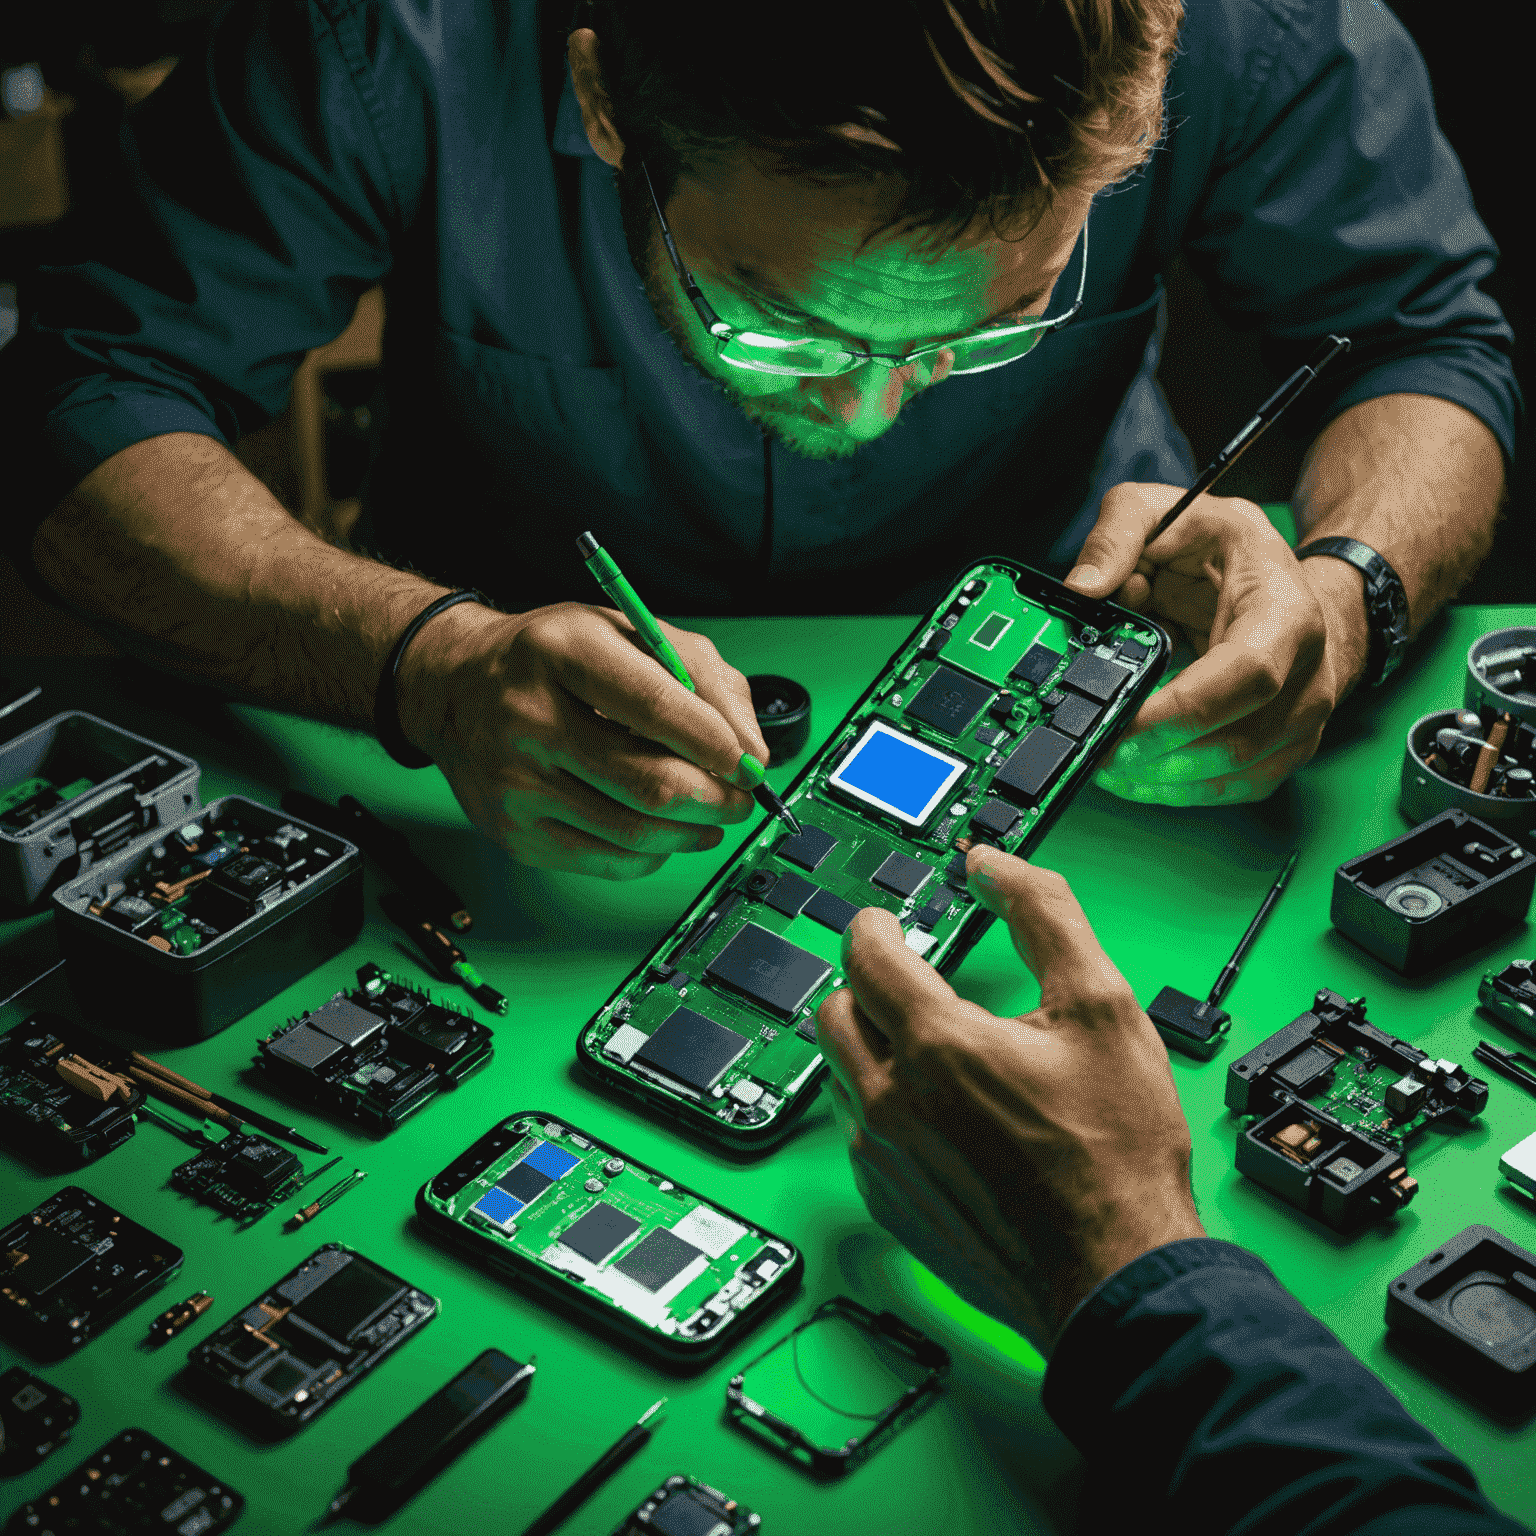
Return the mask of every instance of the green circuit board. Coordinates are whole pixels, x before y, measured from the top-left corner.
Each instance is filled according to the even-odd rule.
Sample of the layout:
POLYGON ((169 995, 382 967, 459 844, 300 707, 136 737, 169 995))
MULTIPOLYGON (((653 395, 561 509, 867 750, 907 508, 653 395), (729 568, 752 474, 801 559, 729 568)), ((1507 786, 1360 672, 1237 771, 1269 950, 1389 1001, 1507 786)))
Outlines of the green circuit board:
POLYGON ((899 917, 909 946, 941 970, 959 962, 985 924, 966 889, 965 852, 980 839, 1014 852, 1029 852, 1087 777, 1166 667, 1169 642, 1158 628, 1129 610, 1088 602, 1048 578, 1003 562, 988 562, 963 573, 932 615, 913 632, 784 797, 803 831, 796 837, 777 819, 766 821, 635 973, 609 999, 577 1039, 581 1066, 714 1139, 748 1150, 775 1140, 826 1075, 815 1036, 814 1010, 841 983, 841 936, 859 908, 879 905, 899 917))
POLYGON ((1437 1104, 1432 1107, 1429 1100, 1415 1113, 1399 1117, 1386 1107, 1387 1090, 1403 1076, 1401 1068, 1373 1057, 1362 1047, 1357 1047, 1342 1059, 1328 1092, 1314 1100, 1342 1124, 1374 1141, 1400 1150, 1429 1124, 1443 1116, 1443 1109, 1437 1104))
POLYGON ((691 1191, 561 1123, 528 1114, 509 1123, 510 1144, 463 1185, 443 1193, 435 1179, 421 1194, 432 1209, 580 1291, 589 1302, 609 1305, 648 1328, 683 1342, 704 1343, 724 1332, 731 1321, 748 1309, 758 1309, 779 1283, 793 1280, 794 1251, 782 1240, 721 1211, 691 1191))

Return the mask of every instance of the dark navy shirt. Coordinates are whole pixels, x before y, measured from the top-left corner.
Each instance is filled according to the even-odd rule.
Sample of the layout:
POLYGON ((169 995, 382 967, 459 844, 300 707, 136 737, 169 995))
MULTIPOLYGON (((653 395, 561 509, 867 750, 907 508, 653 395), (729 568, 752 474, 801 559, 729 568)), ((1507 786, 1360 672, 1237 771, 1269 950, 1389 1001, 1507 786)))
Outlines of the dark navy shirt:
POLYGON ((1520 409, 1507 324, 1478 286, 1496 255, 1433 113, 1428 77, 1410 39, 1384 6, 1364 0, 1191 0, 1168 92, 1168 135, 1142 172, 1095 199, 1084 311, 1014 366, 947 380, 910 400, 893 428, 845 461, 806 461, 774 443, 674 351, 627 260, 611 173, 586 145, 562 62, 568 5, 526 0, 235 0, 217 19, 206 57, 188 58, 126 122, 115 199, 70 234, 71 253, 22 287, 23 333, 0 357, 12 395, 5 535, 19 553, 50 508, 101 460, 147 436, 185 430, 234 442, 283 408, 297 361, 343 329, 362 290, 386 285, 385 409, 359 536, 375 553, 520 608, 593 594, 573 537, 590 526, 661 612, 919 611, 968 560, 999 553, 1058 570, 1070 562, 1108 485, 1127 478, 1187 482, 1193 467, 1155 386, 1162 270, 1181 249, 1234 325, 1259 329, 1277 372, 1295 366, 1329 330, 1349 333, 1357 346, 1305 402, 1314 427, 1352 403, 1399 390, 1451 399, 1481 418, 1510 452, 1520 409))
POLYGON ((1073 1314, 1052 1356, 1042 1392, 1045 1408, 1088 1460, 1081 1528, 1086 1532, 1174 1531, 1181 1536, 1531 1536, 1527 1528, 1497 1512, 1482 1495, 1470 1470, 1409 1415, 1381 1382, 1285 1290, 1260 1260, 1229 1243, 1199 1238, 1155 1249, 1109 1278, 1073 1314))

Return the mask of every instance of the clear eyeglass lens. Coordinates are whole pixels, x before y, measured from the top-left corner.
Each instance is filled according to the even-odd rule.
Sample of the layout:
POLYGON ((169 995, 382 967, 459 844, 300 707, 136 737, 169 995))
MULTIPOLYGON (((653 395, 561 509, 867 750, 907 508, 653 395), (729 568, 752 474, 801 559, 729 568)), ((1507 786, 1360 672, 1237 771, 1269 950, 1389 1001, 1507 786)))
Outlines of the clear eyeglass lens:
MULTIPOLYGON (((803 343, 774 342, 745 333, 718 346, 718 355, 727 364, 748 370, 804 377, 834 377, 858 366, 857 360, 831 342, 812 339, 803 343)), ((951 344, 956 357, 951 372, 959 373, 986 371, 1018 359, 1033 349, 1047 331, 1043 327, 1000 337, 984 336, 951 344)))

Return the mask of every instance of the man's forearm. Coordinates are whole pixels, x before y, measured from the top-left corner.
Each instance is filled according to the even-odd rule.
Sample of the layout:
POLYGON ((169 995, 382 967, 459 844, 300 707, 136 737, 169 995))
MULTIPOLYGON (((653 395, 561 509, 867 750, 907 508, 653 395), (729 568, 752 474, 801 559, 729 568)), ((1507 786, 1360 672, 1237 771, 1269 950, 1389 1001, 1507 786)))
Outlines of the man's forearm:
POLYGON ((446 589, 433 582, 332 547, 299 522, 217 440, 192 434, 172 434, 142 441, 99 465, 42 523, 32 545, 38 573, 63 599, 134 655, 252 700, 352 725, 369 724, 379 673, 395 639, 414 614, 446 589))
MULTIPOLYGON (((1296 522, 1302 543, 1328 535, 1354 537, 1379 552, 1396 570, 1405 587, 1415 634, 1469 580, 1489 551, 1505 486, 1503 458, 1495 436, 1480 420, 1456 404, 1434 397, 1394 393, 1351 406, 1327 426, 1308 451, 1296 493, 1296 522)), ((1308 560, 1308 578, 1337 586, 1339 600, 1353 598, 1363 642, 1363 584, 1358 574, 1338 560, 1308 560)))

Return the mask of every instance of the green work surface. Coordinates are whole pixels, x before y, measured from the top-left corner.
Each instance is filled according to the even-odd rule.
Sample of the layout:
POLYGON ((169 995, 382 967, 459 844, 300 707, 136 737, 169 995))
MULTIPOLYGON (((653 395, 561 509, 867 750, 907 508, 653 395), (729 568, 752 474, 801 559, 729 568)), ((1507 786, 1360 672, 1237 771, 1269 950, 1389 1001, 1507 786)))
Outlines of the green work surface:
MULTIPOLYGON (((393 1532, 516 1531, 660 1395, 670 1397, 664 1427, 565 1529, 601 1535, 666 1474, 684 1469, 763 1513, 765 1532, 886 1533, 941 1521, 953 1532, 1048 1531, 1072 1527, 1082 1463, 1039 1407, 1042 1364, 1028 1345, 963 1306, 866 1217, 825 1097, 788 1142, 754 1165, 734 1165, 576 1080, 572 1048, 577 1032, 741 840, 737 828, 713 854, 678 857, 643 883, 612 884, 515 867, 470 829, 439 773, 398 770, 369 739, 256 708, 228 706, 127 664, 57 660, 7 665, 43 685, 50 708, 85 707, 199 760, 204 800, 239 791, 272 803, 285 784, 331 798, 350 791, 405 831, 418 851, 460 889, 476 917, 465 947, 488 980, 512 998, 490 1067, 379 1142, 295 1106, 289 1118, 371 1176, 310 1226, 286 1236, 279 1212, 244 1232, 163 1185, 190 1150, 148 1122, 126 1147, 70 1176, 43 1177, 6 1155, 6 1219, 73 1181, 187 1249, 182 1275, 64 1363, 38 1368, 83 1405, 74 1443, 4 1490, 4 1507, 36 1494, 127 1425, 147 1427, 246 1496, 242 1533, 293 1533, 318 1518, 352 1460, 487 1345, 539 1362, 530 1397, 389 1523, 393 1532), (804 1294, 735 1353, 694 1379, 668 1378, 425 1239, 411 1214, 416 1188, 499 1117, 527 1108, 563 1115, 801 1245, 808 1267, 804 1294), (441 1299, 441 1317, 293 1440, 262 1447, 192 1403, 176 1381, 187 1351, 319 1244, 343 1240, 441 1299), (946 1343, 956 1363, 940 1403, 839 1485, 815 1484, 723 1421, 724 1387, 731 1373, 819 1300, 839 1292, 896 1312, 946 1343), (142 1346, 149 1320, 171 1302, 206 1287, 215 1307, 158 1353, 142 1346)), ((1207 1065, 1175 1056, 1172 1069, 1195 1135, 1194 1184, 1209 1232, 1252 1248, 1472 1468, 1502 1508, 1536 1520, 1529 1427, 1498 1422, 1387 1342, 1382 1319, 1387 1281, 1472 1222, 1485 1222, 1536 1249, 1536 1206, 1498 1178, 1498 1155, 1536 1129, 1536 1100, 1491 1074, 1489 1110, 1474 1128, 1428 1134, 1409 1156, 1422 1191, 1397 1219, 1344 1240, 1283 1206, 1232 1171, 1234 1124, 1221 1105, 1226 1063, 1307 1008, 1318 986, 1368 998, 1370 1020, 1438 1055, 1467 1063, 1477 1037, 1515 1044, 1475 1007, 1480 972, 1536 949, 1523 929, 1427 979, 1404 983, 1332 931, 1327 913, 1334 866, 1406 829, 1396 804, 1405 729, 1421 712, 1460 703, 1466 647, 1480 632, 1536 618, 1527 608, 1455 609, 1428 633, 1392 688, 1350 701, 1318 757, 1264 805, 1193 811, 1131 805, 1089 788, 1045 841, 1038 861, 1066 873, 1102 939, 1144 1002, 1166 983, 1204 995, 1293 843, 1303 850, 1295 877, 1227 1002, 1236 1017, 1228 1046, 1207 1065)), ((814 694, 816 740, 836 723, 911 625, 894 617, 700 622, 736 666, 799 678, 814 694)), ((354 948, 212 1040, 152 1055, 207 1087, 284 1114, 248 1066, 256 1037, 343 987, 368 960, 423 980, 425 972, 380 914, 370 874, 367 930, 354 948)), ((959 990, 1000 1013, 1029 1009, 1036 990, 997 928, 959 970, 959 990)), ((45 914, 0 926, 0 997, 45 968, 55 953, 45 914)), ((60 972, 0 1011, 5 1028, 34 1006, 70 1007, 60 972)), ((155 1006, 153 997, 123 996, 125 1023, 155 1006)))

